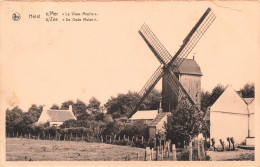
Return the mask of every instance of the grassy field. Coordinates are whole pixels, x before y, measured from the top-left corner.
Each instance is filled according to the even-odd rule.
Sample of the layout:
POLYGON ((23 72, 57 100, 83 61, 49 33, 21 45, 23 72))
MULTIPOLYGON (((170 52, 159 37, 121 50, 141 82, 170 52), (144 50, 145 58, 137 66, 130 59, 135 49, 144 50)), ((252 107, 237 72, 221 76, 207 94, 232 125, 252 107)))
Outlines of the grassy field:
POLYGON ((125 161, 126 155, 130 155, 131 160, 144 160, 145 149, 126 146, 121 146, 108 144, 96 143, 79 142, 71 141, 61 141, 39 140, 32 139, 10 138, 6 138, 6 160, 9 161, 47 161, 45 160, 52 161, 113 161, 111 160, 118 161, 125 161), (137 152, 138 154, 138 159, 137 158, 137 152))
MULTIPOLYGON (((130 156, 130 160, 135 161, 144 161, 145 149, 127 146, 122 146, 109 144, 97 143, 93 143, 70 141, 41 140, 18 138, 6 138, 6 160, 9 161, 125 161, 128 154, 130 156)), ((226 152, 208 151, 207 153, 213 161, 254 161, 254 150, 245 150, 239 149, 236 151, 224 151, 226 152)), ((164 158, 164 160, 171 160, 171 158, 164 158)))

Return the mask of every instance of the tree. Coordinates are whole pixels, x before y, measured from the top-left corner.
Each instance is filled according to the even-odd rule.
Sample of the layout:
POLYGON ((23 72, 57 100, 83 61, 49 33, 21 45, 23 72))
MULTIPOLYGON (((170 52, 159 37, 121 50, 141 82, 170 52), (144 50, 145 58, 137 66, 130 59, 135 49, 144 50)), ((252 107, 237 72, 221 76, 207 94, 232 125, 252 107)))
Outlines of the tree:
POLYGON ((21 109, 17 106, 15 107, 11 110, 7 109, 6 112, 6 131, 7 133, 16 131, 20 130, 20 124, 22 123, 23 119, 23 113, 21 109))
POLYGON ((202 89, 201 98, 201 110, 205 112, 206 112, 207 108, 208 106, 209 108, 211 101, 210 103, 211 97, 211 93, 208 91, 203 91, 202 89))
POLYGON ((57 104, 53 104, 51 108, 49 109, 58 110, 59 110, 59 106, 57 104))
POLYGON ((141 105, 140 108, 142 110, 155 110, 159 108, 159 105, 161 97, 161 92, 157 91, 159 90, 153 89, 145 99, 141 105))
POLYGON ((214 104, 216 100, 220 97, 220 95, 224 92, 225 88, 223 85, 219 84, 212 90, 212 91, 210 99, 210 106, 214 104))
POLYGON ((89 115, 90 114, 86 113, 87 107, 87 105, 82 101, 78 99, 74 105, 73 106, 73 111, 75 115, 77 118, 77 120, 82 120, 86 119, 89 115))
POLYGON ((87 107, 88 110, 92 112, 90 113, 94 113, 94 114, 101 111, 101 107, 100 106, 101 102, 94 97, 92 97, 89 101, 89 103, 87 107))
POLYGON ((254 98, 255 96, 255 87, 254 83, 248 83, 244 85, 243 88, 240 89, 241 94, 242 92, 242 97, 245 98, 254 98))
POLYGON ((185 103, 180 103, 177 107, 177 109, 169 116, 168 117, 167 122, 164 126, 166 131, 166 138, 171 140, 176 144, 179 142, 183 144, 183 140, 186 143, 190 142, 192 138, 193 138, 198 135, 201 131, 202 125, 202 115, 198 110, 193 107, 183 104, 185 103))
POLYGON ((68 110, 70 105, 74 106, 72 105, 75 103, 71 100, 69 100, 67 101, 62 103, 61 107, 59 108, 62 110, 68 110))
MULTIPOLYGON (((118 96, 116 97, 111 97, 105 105, 105 106, 107 109, 108 114, 111 114, 115 120, 116 117, 117 118, 125 116, 129 116, 129 115, 133 110, 136 104, 136 99, 138 98, 138 94, 136 92, 132 92, 130 91, 126 94, 118 94, 118 96)), ((157 90, 155 89, 154 88, 146 98, 139 108, 142 110, 154 110, 159 108, 159 104, 161 96, 161 93, 157 90)))
POLYGON ((114 119, 117 118, 124 116, 128 116, 132 110, 135 104, 135 100, 137 96, 137 94, 133 92, 130 91, 126 94, 118 94, 118 96, 116 97, 111 97, 105 105, 104 105, 107 109, 107 113, 112 115, 112 116, 114 119))
POLYGON ((27 112, 25 112, 23 116, 24 117, 23 119, 23 123, 24 121, 25 125, 32 125, 33 123, 37 122, 42 112, 43 108, 43 106, 39 105, 41 106, 38 106, 34 104, 32 104, 30 108, 29 108, 27 112), (26 123, 27 121, 27 124, 26 123))

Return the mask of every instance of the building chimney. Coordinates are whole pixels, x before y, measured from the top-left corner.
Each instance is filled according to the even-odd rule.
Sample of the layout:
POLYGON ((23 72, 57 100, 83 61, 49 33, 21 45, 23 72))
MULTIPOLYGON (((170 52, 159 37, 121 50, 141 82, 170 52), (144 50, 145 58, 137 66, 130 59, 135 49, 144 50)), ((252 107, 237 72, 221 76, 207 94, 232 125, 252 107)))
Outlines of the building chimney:
POLYGON ((72 111, 72 105, 69 105, 69 111, 73 112, 72 111))

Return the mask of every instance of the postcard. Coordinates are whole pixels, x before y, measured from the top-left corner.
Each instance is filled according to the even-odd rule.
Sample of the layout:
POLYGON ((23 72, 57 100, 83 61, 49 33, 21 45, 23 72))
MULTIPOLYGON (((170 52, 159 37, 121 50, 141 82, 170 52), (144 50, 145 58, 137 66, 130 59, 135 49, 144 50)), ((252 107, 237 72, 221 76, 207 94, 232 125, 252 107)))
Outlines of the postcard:
POLYGON ((222 165, 235 165, 252 166, 259 165, 259 96, 260 14, 259 1, 59 1, 0 1, 0 76, 1 130, 1 165, 5 166, 24 165, 42 166, 47 165, 128 165, 132 166, 161 165, 197 166, 222 165))

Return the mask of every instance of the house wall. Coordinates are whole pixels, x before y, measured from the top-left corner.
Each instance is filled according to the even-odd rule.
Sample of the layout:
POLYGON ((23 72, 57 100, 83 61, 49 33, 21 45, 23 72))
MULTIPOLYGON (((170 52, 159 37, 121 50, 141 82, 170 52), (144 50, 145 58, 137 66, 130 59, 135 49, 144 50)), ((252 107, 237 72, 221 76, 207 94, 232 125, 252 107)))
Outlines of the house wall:
POLYGON ((255 137, 254 130, 254 126, 255 124, 254 119, 255 113, 254 115, 255 111, 255 106, 254 108, 255 104, 255 100, 252 101, 254 102, 252 102, 248 105, 249 115, 249 137, 255 137))
POLYGON ((147 128, 149 129, 149 138, 154 138, 156 135, 156 127, 151 127, 147 128))
POLYGON ((256 114, 252 113, 249 115, 249 137, 255 137, 254 130, 254 115, 256 114))
POLYGON ((180 82, 186 91, 194 102, 198 107, 200 110, 201 106, 201 76, 196 75, 192 75, 180 74, 179 79, 180 82))
POLYGON ((216 144, 216 146, 220 146, 220 142, 219 139, 223 139, 227 144, 227 137, 233 137, 235 141, 235 144, 239 144, 245 141, 245 140, 248 135, 248 115, 246 114, 236 114, 210 111, 210 138, 215 138, 216 144))

